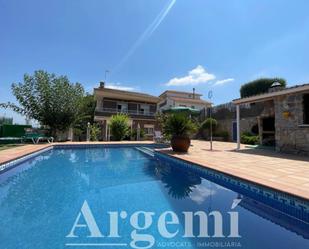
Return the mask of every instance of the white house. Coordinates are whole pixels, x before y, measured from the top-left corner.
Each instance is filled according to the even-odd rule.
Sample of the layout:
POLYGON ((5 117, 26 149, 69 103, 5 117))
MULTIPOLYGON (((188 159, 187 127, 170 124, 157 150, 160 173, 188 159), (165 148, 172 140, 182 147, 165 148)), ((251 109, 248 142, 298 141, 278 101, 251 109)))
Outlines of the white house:
POLYGON ((159 96, 160 100, 158 104, 158 110, 161 110, 160 111, 169 109, 173 107, 188 107, 194 109, 201 110, 206 109, 206 108, 211 106, 211 103, 202 99, 201 98, 202 94, 196 93, 195 93, 194 89, 193 92, 184 92, 178 91, 168 90, 164 92, 159 96))

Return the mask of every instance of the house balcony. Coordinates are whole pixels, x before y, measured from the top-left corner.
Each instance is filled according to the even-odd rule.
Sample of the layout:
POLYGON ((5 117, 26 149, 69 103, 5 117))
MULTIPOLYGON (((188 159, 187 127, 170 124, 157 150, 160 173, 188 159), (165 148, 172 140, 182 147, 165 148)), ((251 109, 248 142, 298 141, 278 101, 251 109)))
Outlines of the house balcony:
POLYGON ((127 114, 129 117, 139 119, 155 119, 155 112, 149 112, 141 110, 132 110, 124 109, 120 110, 116 108, 96 108, 95 113, 96 116, 106 116, 108 117, 112 115, 120 113, 127 114))

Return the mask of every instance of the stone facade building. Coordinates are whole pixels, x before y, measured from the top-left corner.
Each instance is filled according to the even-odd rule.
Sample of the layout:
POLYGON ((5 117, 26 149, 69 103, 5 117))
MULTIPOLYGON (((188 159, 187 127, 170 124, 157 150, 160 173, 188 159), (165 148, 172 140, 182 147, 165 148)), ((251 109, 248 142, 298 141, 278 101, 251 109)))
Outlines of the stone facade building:
POLYGON ((304 93, 277 96, 274 100, 275 113, 279 114, 275 118, 276 136, 276 145, 278 150, 288 152, 303 154, 309 155, 309 91, 306 94, 304 93))
POLYGON ((268 93, 235 100, 232 102, 236 107, 236 125, 237 141, 240 142, 240 135, 246 123, 250 123, 250 117, 244 117, 242 106, 251 106, 252 110, 251 111, 261 106, 261 110, 256 114, 256 118, 258 127, 258 133, 260 136, 260 143, 264 143, 268 141, 273 137, 276 150, 279 151, 296 154, 309 155, 309 84, 306 84, 283 89, 281 88, 275 89, 271 89, 268 93))
MULTIPOLYGON (((260 143, 262 144, 271 143, 275 140, 274 135, 274 129, 270 129, 263 131, 262 125, 266 122, 271 122, 270 117, 274 117, 274 107, 272 101, 267 101, 263 103, 249 104, 245 104, 240 107, 240 134, 247 132, 249 132, 256 135, 260 134, 260 143)), ((230 103, 220 105, 213 108, 212 113, 212 117, 218 121, 218 126, 216 129, 216 133, 228 132, 228 141, 237 141, 237 132, 236 109, 236 105, 230 102, 230 103)))

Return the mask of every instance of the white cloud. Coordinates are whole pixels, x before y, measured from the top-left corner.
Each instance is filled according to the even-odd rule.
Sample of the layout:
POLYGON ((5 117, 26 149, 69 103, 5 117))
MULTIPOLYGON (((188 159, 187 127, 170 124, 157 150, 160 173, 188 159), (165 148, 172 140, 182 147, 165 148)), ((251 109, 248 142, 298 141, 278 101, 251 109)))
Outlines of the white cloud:
POLYGON ((210 196, 215 194, 216 191, 208 188, 205 186, 201 185, 197 185, 195 189, 194 189, 190 195, 190 199, 196 203, 200 205, 201 204, 210 196))
POLYGON ((166 83, 164 84, 167 86, 179 86, 196 85, 206 83, 209 81, 213 80, 217 77, 213 74, 211 74, 207 72, 203 66, 199 65, 197 67, 188 72, 188 75, 178 78, 176 77, 170 80, 166 83))
POLYGON ((215 82, 214 86, 219 85, 223 85, 227 83, 231 82, 235 80, 234 78, 226 78, 228 79, 219 80, 215 82))
POLYGON ((117 90, 132 91, 136 90, 136 88, 135 87, 125 86, 124 86, 120 83, 107 83, 105 87, 108 88, 117 90))

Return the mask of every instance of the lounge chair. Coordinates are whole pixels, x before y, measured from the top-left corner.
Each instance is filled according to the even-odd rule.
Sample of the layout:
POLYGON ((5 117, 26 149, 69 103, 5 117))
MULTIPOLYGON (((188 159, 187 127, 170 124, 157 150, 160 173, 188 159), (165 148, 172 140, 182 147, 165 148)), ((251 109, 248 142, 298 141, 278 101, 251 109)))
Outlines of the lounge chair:
POLYGON ((156 143, 162 143, 164 141, 164 137, 162 135, 161 131, 154 131, 154 137, 153 138, 156 143))
POLYGON ((34 144, 38 144, 40 141, 45 140, 49 143, 53 142, 54 140, 54 138, 52 137, 46 136, 42 134, 36 133, 26 133, 22 138, 23 141, 31 140, 33 143, 34 144))

